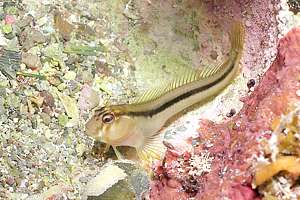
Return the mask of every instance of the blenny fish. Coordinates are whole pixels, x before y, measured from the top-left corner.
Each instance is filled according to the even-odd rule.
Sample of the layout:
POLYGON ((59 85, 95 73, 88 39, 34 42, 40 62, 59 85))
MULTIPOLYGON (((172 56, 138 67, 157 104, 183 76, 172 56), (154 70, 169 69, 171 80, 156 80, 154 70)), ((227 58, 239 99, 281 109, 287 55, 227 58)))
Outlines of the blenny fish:
POLYGON ((130 146, 135 148, 139 157, 142 161, 151 162, 155 159, 160 159, 164 152, 164 148, 160 131, 172 117, 197 103, 204 102, 215 96, 227 86, 228 86, 238 73, 239 69, 239 64, 243 49, 244 37, 244 28, 241 23, 237 22, 233 24, 231 32, 229 35, 231 43, 231 48, 227 58, 221 63, 195 71, 190 69, 181 75, 175 78, 171 81, 158 87, 148 91, 142 95, 133 103, 129 104, 111 105, 105 106, 95 110, 94 114, 86 124, 86 133, 90 136, 107 144, 108 148, 110 144, 114 149, 118 157, 122 157, 116 148, 118 146, 130 146))

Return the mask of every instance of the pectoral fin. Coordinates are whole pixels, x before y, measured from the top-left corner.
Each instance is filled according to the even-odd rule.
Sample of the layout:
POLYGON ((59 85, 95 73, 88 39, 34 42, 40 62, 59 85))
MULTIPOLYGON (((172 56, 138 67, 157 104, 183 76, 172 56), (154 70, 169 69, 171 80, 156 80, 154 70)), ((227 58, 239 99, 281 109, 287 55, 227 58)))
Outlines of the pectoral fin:
POLYGON ((112 146, 115 153, 118 159, 119 160, 125 159, 124 158, 117 148, 114 146, 112 146))
POLYGON ((144 164, 151 165, 154 160, 159 160, 164 156, 166 149, 166 147, 162 144, 163 138, 161 134, 156 134, 158 135, 147 137, 145 140, 144 144, 141 146, 137 148, 137 152, 138 156, 144 164))

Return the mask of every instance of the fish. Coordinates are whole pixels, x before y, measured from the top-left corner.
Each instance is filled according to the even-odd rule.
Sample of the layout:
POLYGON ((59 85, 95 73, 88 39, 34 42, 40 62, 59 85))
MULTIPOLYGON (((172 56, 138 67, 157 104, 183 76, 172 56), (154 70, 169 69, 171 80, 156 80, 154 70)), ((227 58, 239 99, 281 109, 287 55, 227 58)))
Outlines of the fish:
POLYGON ((171 81, 149 90, 137 98, 133 103, 127 104, 109 105, 101 107, 95 110, 93 116, 86 122, 86 134, 112 147, 119 159, 123 157, 116 147, 121 146, 127 146, 134 147, 140 160, 146 163, 150 163, 156 160, 160 160, 165 152, 165 147, 163 144, 163 137, 160 131, 172 118, 187 109, 196 104, 203 103, 219 94, 222 90, 228 86, 237 75, 239 71, 239 65, 243 50, 244 38, 244 25, 238 21, 232 24, 231 32, 229 35, 231 46, 229 53, 224 61, 214 65, 206 67, 200 70, 187 69, 179 76, 174 77, 171 81))

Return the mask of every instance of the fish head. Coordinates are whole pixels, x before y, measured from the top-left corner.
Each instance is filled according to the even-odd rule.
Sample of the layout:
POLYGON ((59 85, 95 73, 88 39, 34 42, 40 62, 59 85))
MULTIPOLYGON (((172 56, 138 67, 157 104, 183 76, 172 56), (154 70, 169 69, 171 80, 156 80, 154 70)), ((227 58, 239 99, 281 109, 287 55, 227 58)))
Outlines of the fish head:
POLYGON ((99 140, 108 144, 116 146, 121 145, 129 138, 132 136, 136 129, 136 125, 135 121, 132 117, 128 116, 122 107, 118 106, 105 106, 95 111, 95 112, 91 119, 87 122, 85 127, 86 129, 86 134, 92 137, 97 140, 99 140))

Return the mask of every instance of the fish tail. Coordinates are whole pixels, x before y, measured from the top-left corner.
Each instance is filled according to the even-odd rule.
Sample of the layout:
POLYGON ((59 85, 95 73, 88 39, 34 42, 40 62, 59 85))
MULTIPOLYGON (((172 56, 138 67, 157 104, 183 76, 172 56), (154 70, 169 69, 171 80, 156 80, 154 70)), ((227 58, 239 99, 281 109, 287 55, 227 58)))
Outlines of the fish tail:
POLYGON ((238 61, 241 56, 242 50, 243 52, 244 41, 244 37, 245 33, 243 24, 240 22, 234 22, 234 24, 232 26, 231 33, 230 33, 231 51, 231 55, 235 55, 238 56, 238 61))

